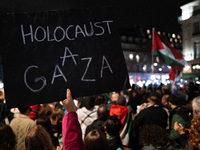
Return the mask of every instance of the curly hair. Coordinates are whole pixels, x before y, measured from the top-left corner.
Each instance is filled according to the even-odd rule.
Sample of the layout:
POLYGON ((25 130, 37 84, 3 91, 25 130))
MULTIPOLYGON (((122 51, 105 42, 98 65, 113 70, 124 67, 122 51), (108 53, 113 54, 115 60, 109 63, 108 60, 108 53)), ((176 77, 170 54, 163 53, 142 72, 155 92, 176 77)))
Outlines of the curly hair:
POLYGON ((13 150, 17 142, 16 141, 16 137, 13 131, 10 126, 2 123, 0 123, 0 138, 1 136, 0 145, 0 150, 13 150))
POLYGON ((145 146, 152 145, 154 147, 161 146, 161 147, 166 145, 169 141, 169 135, 166 130, 159 126, 152 124, 151 125, 147 125, 143 126, 143 127, 140 134, 140 139, 143 145, 145 146))
POLYGON ((200 148, 200 115, 199 115, 191 121, 191 132, 189 136, 188 143, 189 147, 194 148, 192 149, 197 149, 199 150, 200 148))

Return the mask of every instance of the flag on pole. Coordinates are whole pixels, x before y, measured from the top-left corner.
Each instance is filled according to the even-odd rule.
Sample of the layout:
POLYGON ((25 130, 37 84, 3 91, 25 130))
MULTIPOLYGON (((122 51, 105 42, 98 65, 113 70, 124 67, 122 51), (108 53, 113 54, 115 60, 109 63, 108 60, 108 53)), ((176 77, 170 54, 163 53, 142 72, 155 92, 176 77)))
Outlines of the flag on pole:
POLYGON ((166 65, 171 66, 171 71, 170 69, 169 77, 171 81, 171 90, 172 94, 175 94, 177 89, 175 83, 181 78, 182 74, 183 67, 187 65, 187 61, 185 61, 185 60, 180 53, 173 48, 163 37, 159 36, 155 30, 154 28, 153 31, 153 38, 152 49, 152 53, 153 55, 156 54, 163 60, 166 65))
POLYGON ((164 38, 160 36, 156 33, 155 29, 153 29, 153 37, 152 52, 153 54, 157 54, 165 63, 166 65, 171 66, 179 67, 183 67, 187 65, 187 63, 184 59, 181 54, 176 51, 164 38))

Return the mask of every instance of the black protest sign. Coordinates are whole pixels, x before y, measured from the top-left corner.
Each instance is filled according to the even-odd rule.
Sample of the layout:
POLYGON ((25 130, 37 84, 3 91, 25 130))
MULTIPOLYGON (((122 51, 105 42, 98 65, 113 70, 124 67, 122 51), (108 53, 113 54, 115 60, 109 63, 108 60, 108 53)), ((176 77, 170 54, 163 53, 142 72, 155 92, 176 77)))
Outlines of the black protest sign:
POLYGON ((73 98, 84 96, 104 93, 113 91, 120 90, 126 86, 127 89, 128 78, 126 66, 120 44, 119 36, 115 25, 114 16, 110 8, 97 8, 93 9, 65 10, 58 11, 24 13, 4 14, 0 15, 1 22, 0 26, 1 36, 1 53, 2 59, 5 94, 6 100, 8 107, 19 107, 23 106, 64 100, 66 96, 66 90, 67 88, 71 89, 73 98))

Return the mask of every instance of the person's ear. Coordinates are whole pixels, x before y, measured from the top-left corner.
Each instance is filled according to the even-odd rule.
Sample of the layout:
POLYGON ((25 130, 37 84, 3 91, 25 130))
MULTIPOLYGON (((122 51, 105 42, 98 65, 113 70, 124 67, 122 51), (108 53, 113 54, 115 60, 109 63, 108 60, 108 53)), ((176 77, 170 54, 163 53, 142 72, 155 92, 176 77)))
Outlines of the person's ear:
POLYGON ((149 101, 149 99, 151 98, 147 98, 148 103, 149 101))

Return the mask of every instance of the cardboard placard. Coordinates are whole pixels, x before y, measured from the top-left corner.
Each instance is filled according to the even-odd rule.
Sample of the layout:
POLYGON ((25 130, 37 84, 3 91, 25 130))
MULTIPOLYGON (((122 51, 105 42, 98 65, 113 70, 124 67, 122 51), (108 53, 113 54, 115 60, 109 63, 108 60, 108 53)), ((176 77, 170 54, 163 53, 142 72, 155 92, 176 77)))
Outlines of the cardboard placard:
POLYGON ((92 9, 64 10, 56 11, 23 13, 3 14, 0 15, 1 24, 0 25, 1 50, 5 93, 6 101, 9 108, 64 100, 66 96, 66 90, 67 88, 71 89, 73 98, 84 96, 104 93, 119 90, 125 86, 128 88, 128 76, 123 54, 121 47, 118 33, 116 28, 113 14, 111 8, 96 8, 92 9))

